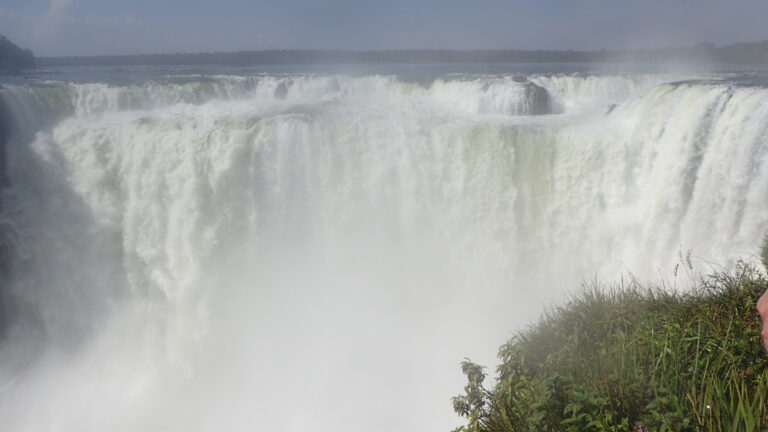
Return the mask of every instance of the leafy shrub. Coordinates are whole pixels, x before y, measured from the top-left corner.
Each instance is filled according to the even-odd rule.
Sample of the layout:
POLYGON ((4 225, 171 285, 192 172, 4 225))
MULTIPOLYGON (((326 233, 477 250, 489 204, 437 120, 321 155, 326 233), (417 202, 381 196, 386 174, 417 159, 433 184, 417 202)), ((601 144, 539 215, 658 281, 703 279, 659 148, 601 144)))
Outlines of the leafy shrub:
POLYGON ((562 306, 549 312, 535 325, 515 336, 500 348, 496 381, 491 390, 484 390, 482 366, 466 361, 461 365, 469 379, 465 394, 454 399, 456 411, 469 420, 463 429, 473 432, 608 431, 612 432, 659 431, 755 432, 768 430, 768 361, 760 341, 760 321, 755 310, 755 302, 768 287, 765 275, 742 263, 734 272, 721 272, 701 279, 694 290, 685 293, 671 292, 662 288, 647 288, 636 283, 614 287, 591 286, 562 306))

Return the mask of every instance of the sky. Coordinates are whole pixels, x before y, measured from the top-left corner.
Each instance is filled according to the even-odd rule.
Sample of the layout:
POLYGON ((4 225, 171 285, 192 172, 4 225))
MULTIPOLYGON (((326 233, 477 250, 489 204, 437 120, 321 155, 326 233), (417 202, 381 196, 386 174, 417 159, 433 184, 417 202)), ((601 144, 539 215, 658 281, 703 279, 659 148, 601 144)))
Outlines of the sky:
POLYGON ((192 52, 305 48, 354 50, 426 48, 462 49, 598 49, 649 48, 692 45, 701 42, 721 44, 768 39, 768 1, 762 0, 327 0, 0 0, 0 32, 22 47, 32 49, 37 56, 55 56, 192 52))

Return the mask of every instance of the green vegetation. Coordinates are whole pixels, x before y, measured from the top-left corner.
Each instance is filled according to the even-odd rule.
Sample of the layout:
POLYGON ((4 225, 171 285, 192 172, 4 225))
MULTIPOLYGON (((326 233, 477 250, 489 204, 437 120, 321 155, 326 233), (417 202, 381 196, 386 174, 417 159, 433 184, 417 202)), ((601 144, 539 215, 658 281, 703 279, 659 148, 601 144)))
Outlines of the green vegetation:
MULTIPOLYGON (((538 324, 518 334, 500 348, 496 384, 491 387, 484 387, 485 369, 469 360, 462 363, 462 370, 468 379, 464 394, 453 398, 454 411, 467 419, 467 425, 458 429, 467 432, 584 431, 680 431, 735 432, 768 431, 768 359, 761 343, 761 324, 755 308, 757 300, 768 287, 766 276, 752 265, 740 264, 734 272, 720 272, 697 280, 695 290, 683 293, 663 287, 644 287, 635 282, 612 287, 591 286, 564 305, 547 313, 538 324)), ((768 243, 766 239, 760 258, 768 262, 768 243)))
POLYGON ((7 73, 17 73, 23 69, 35 68, 35 60, 31 51, 22 49, 17 46, 5 37, 0 34, 0 74, 7 73))

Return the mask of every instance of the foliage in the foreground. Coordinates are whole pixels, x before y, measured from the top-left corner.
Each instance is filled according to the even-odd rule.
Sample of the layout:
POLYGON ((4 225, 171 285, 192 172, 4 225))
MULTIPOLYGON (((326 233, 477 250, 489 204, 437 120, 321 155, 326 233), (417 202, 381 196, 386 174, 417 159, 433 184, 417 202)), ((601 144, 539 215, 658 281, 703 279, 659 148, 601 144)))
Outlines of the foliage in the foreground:
POLYGON ((610 288, 592 286, 565 305, 549 312, 539 323, 514 337, 500 348, 496 384, 491 389, 483 386, 485 375, 482 367, 467 360, 461 366, 468 379, 464 394, 453 398, 454 410, 468 420, 462 430, 472 432, 573 431, 686 431, 729 432, 768 431, 768 359, 761 343, 759 318, 755 309, 756 301, 768 287, 766 277, 753 267, 742 265, 735 272, 714 274, 701 280, 693 291, 679 294, 663 288, 645 288, 636 283, 610 288))
POLYGON ((768 270, 768 231, 764 236, 762 245, 760 253, 760 257, 763 265, 765 268, 767 272, 768 270))

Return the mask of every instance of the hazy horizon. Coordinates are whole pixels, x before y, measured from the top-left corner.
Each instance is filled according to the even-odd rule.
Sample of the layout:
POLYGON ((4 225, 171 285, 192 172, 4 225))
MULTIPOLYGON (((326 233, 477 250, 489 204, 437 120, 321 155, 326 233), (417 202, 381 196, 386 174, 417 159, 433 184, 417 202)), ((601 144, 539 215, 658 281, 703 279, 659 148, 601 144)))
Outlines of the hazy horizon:
MULTIPOLYGON (((40 55, 35 52, 35 57, 52 59, 57 58, 100 57, 124 56, 129 57, 134 56, 141 57, 145 56, 204 55, 230 54, 240 52, 250 52, 254 53, 265 52, 279 52, 283 51, 333 53, 389 53, 401 51, 406 52, 427 52, 431 51, 442 52, 494 52, 498 51, 521 52, 565 52, 572 51, 578 53, 598 53, 602 50, 617 53, 625 52, 630 53, 634 51, 650 51, 670 49, 688 49, 700 44, 706 44, 710 42, 700 42, 687 45, 675 45, 644 48, 588 49, 590 48, 578 49, 558 48, 546 49, 529 48, 521 49, 512 47, 506 48, 473 48, 459 49, 426 47, 398 48, 354 49, 320 48, 305 48, 299 47, 287 48, 251 49, 226 50, 186 51, 164 52, 140 52, 123 54, 107 53, 102 54, 48 55, 40 55)), ((743 43, 755 43, 768 42, 768 38, 764 40, 738 41, 727 44, 715 44, 715 46, 722 47, 743 43)))
POLYGON ((738 0, 724 4, 713 0, 668 2, 654 0, 638 4, 617 3, 604 0, 588 0, 577 3, 560 0, 544 2, 487 0, 479 3, 455 0, 444 1, 428 0, 413 4, 400 0, 385 3, 361 4, 347 0, 330 0, 320 3, 307 0, 293 0, 277 4, 236 0, 211 4, 170 0, 161 4, 145 1, 126 3, 90 0, 6 0, 0 10, 0 29, 12 41, 42 57, 186 53, 223 51, 292 49, 372 51, 394 49, 444 49, 583 50, 648 49, 692 45, 705 42, 719 45, 768 39, 762 20, 768 11, 768 4, 754 0, 738 0))

